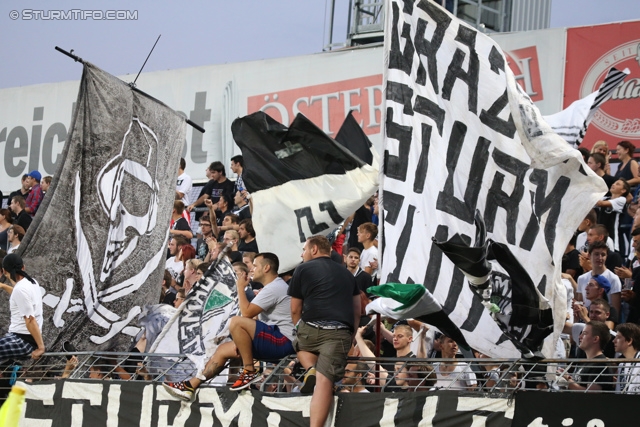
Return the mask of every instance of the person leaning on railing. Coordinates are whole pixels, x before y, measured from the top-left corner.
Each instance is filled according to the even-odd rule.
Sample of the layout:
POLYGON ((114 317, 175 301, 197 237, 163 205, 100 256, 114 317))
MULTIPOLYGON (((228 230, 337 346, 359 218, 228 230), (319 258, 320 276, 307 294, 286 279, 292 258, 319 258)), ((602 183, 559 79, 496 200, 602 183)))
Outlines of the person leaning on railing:
POLYGON ((612 368, 606 365, 607 358, 602 351, 610 339, 610 334, 609 329, 605 323, 597 321, 588 322, 579 339, 580 343, 579 347, 584 351, 588 359, 596 362, 592 364, 580 364, 572 375, 567 374, 563 374, 564 381, 559 382, 559 386, 565 384, 569 390, 580 391, 613 391, 615 386, 614 375, 612 368))
POLYGON ((42 298, 39 284, 26 273, 21 257, 16 254, 9 254, 2 260, 2 266, 12 285, 1 284, 1 288, 10 295, 10 303, 11 321, 7 334, 0 338, 0 361, 8 359, 27 357, 30 355, 34 360, 40 358, 45 351, 45 347, 42 335, 43 313, 42 298))
MULTIPOLYGON (((640 359, 640 326, 632 323, 619 324, 616 329, 617 333, 613 340, 615 351, 621 353, 625 359, 640 359)), ((636 394, 640 393, 640 361, 635 363, 620 363, 617 371, 616 392, 629 393, 636 394)))
POLYGON ((435 370, 438 380, 435 385, 436 388, 442 388, 452 390, 467 390, 471 391, 477 389, 477 380, 475 374, 467 363, 460 363, 455 361, 458 350, 458 345, 453 339, 443 334, 439 339, 443 359, 451 359, 450 361, 435 363, 435 370))

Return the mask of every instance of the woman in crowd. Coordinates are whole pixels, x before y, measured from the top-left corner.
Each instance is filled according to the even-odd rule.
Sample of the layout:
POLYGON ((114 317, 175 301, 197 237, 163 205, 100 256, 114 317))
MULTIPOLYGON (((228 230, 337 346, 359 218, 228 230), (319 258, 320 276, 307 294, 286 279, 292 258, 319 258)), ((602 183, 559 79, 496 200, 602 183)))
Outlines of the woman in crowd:
POLYGON ((604 180, 608 188, 610 188, 616 179, 610 175, 605 172, 605 168, 607 164, 605 157, 598 153, 593 153, 589 156, 587 164, 590 168, 599 176, 604 180))
POLYGON ((203 261, 193 258, 186 261, 184 270, 183 271, 183 287, 185 291, 185 295, 189 293, 193 286, 202 276, 202 272, 197 268, 203 261))
POLYGON ((632 158, 636 148, 630 141, 622 141, 618 143, 616 151, 621 162, 614 176, 616 179, 623 178, 626 180, 630 187, 634 187, 640 183, 640 171, 637 162, 632 158))
POLYGON ((610 158, 611 154, 607 143, 603 140, 598 140, 593 146, 591 150, 591 154, 597 153, 603 156, 605 160, 605 165, 604 163, 603 168, 606 174, 610 174, 610 158))
POLYGON ((10 211, 7 209, 0 209, 0 249, 7 250, 8 248, 8 243, 7 234, 8 230, 12 223, 12 219, 10 211))
MULTIPOLYGON (((182 262, 185 267, 187 262, 188 261, 195 258, 195 249, 192 245, 189 244, 181 246, 176 257, 176 261, 182 262)), ((185 279, 184 272, 184 268, 176 281, 177 285, 181 287, 185 286, 184 279, 185 279)))

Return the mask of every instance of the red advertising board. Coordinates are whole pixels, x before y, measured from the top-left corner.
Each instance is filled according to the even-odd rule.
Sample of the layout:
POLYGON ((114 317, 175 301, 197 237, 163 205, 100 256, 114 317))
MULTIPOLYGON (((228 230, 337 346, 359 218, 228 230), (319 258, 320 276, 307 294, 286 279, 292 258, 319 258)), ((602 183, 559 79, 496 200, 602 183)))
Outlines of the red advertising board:
POLYGON ((354 110, 354 117, 360 124, 367 135, 379 134, 380 126, 382 102, 382 74, 358 78, 284 90, 248 97, 247 102, 247 112, 263 111, 285 125, 289 125, 297 113, 302 113, 313 122, 331 136, 335 136, 343 122, 346 115, 350 110, 354 110))
POLYGON ((622 85, 616 89, 611 99, 602 105, 590 125, 582 145, 589 149, 597 140, 605 140, 611 149, 615 149, 618 141, 627 140, 640 148, 640 21, 627 22, 587 27, 568 28, 567 33, 567 62, 565 70, 564 97, 564 108, 568 106, 574 101, 596 91, 603 80, 609 68, 614 67, 621 70, 628 68, 631 72, 622 85))

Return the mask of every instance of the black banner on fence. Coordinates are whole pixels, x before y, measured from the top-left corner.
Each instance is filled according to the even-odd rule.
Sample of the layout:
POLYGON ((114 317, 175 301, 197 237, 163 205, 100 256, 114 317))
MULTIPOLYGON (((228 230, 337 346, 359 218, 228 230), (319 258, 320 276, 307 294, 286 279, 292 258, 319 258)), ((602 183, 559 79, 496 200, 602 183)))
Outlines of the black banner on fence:
MULTIPOLYGON (((273 395, 253 391, 233 392, 227 389, 201 388, 192 402, 182 402, 169 395, 160 384, 144 382, 88 381, 61 380, 27 385, 25 418, 21 425, 48 425, 52 427, 80 426, 84 427, 107 426, 218 426, 258 427, 277 426, 308 426, 311 396, 303 396, 299 394, 273 395)), ((334 398, 334 405, 330 417, 332 426, 359 427, 395 426, 400 427, 440 427, 472 426, 511 427, 514 406, 504 398, 492 398, 451 391, 438 392, 402 393, 337 393, 334 398)))
POLYGON ((515 413, 512 426, 517 427, 562 427, 566 426, 579 427, 593 427, 630 426, 637 425, 638 421, 631 418, 638 403, 638 396, 634 395, 605 394, 597 393, 569 393, 521 392, 516 394, 515 413))

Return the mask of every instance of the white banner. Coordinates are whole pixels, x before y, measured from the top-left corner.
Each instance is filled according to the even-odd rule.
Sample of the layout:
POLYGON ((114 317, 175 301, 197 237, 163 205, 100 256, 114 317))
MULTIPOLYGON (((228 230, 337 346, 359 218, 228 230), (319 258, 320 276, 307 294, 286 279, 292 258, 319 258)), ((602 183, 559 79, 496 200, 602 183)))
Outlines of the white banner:
POLYGON ((492 357, 516 357, 520 355, 482 304, 482 300, 470 290, 464 277, 430 240, 444 241, 458 233, 473 244, 475 234, 474 215, 478 209, 484 219, 489 238, 506 245, 529 273, 534 284, 554 305, 556 330, 564 323, 565 291, 560 282, 561 257, 574 230, 606 188, 600 179, 586 169, 580 155, 544 123, 539 111, 518 85, 497 43, 460 21, 432 2, 388 2, 386 36, 385 105, 384 172, 381 183, 383 198, 383 246, 381 282, 423 283, 461 330, 472 347, 492 357))

